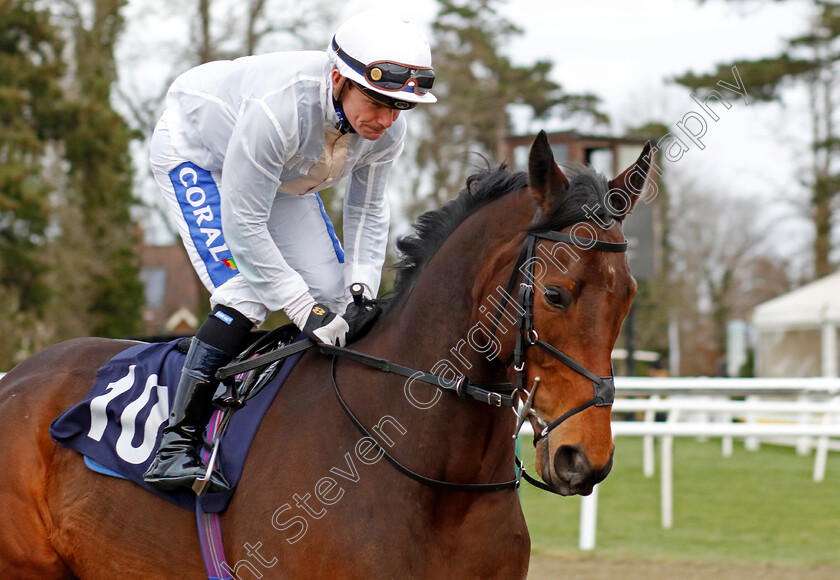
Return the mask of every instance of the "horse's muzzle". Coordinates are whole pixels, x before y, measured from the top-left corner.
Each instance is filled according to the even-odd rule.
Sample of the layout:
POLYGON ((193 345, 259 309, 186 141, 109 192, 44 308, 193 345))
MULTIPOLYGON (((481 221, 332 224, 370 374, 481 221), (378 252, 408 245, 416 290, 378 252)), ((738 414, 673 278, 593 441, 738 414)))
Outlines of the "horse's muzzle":
POLYGON ((594 468, 581 445, 560 445, 552 455, 549 448, 549 439, 547 438, 539 442, 538 446, 544 446, 540 455, 542 460, 538 466, 542 479, 559 494, 564 496, 577 495, 588 495, 592 493, 594 485, 604 480, 611 470, 613 462, 612 452, 606 464, 599 468, 594 468))

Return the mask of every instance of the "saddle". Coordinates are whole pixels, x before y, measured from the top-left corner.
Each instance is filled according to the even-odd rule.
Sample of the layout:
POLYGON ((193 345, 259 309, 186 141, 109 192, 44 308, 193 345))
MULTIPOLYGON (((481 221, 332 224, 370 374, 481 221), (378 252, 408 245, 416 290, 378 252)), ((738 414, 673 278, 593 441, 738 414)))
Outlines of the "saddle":
MULTIPOLYGON (((214 513, 222 511, 227 507, 241 476, 248 450, 262 418, 304 350, 246 371, 228 374, 217 390, 214 402, 218 408, 211 419, 205 437, 205 457, 209 457, 213 445, 217 446, 215 463, 232 485, 229 491, 197 496, 188 489, 160 490, 147 485, 142 477, 152 460, 168 417, 190 339, 179 339, 164 343, 138 344, 120 353, 99 370, 93 385, 85 398, 54 420, 50 428, 50 435, 55 442, 83 454, 88 467, 98 472, 127 479, 182 508, 195 512, 197 500, 203 512, 214 513)), ((303 339, 295 325, 287 325, 265 333, 255 333, 255 340, 228 368, 234 369, 254 357, 289 346, 303 339)))

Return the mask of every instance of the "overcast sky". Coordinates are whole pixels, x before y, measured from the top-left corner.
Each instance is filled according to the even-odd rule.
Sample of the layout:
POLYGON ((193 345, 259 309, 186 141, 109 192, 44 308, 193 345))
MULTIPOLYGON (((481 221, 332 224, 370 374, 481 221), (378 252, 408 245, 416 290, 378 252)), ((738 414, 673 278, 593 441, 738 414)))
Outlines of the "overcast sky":
MULTIPOLYGON (((569 92, 591 92, 599 96, 612 119, 610 131, 619 135, 624 128, 657 119, 673 127, 687 114, 701 111, 687 90, 675 86, 667 80, 688 71, 706 73, 714 71, 716 63, 775 55, 784 45, 784 39, 803 33, 813 10, 810 2, 754 0, 737 2, 682 0, 647 0, 639 2, 620 0, 511 0, 503 5, 504 14, 525 32, 504 49, 516 62, 527 63, 546 58, 554 62, 554 78, 569 92)), ((684 179, 706 183, 732 195, 752 195, 773 204, 775 216, 793 215, 793 210, 781 199, 805 195, 797 180, 797 170, 807 163, 807 116, 804 109, 804 93, 787 93, 784 106, 755 104, 750 98, 734 100, 732 109, 720 111, 718 122, 708 121, 702 149, 690 142, 691 150, 672 168, 684 179)), ((809 243, 803 221, 786 219, 773 233, 781 238, 796 240, 786 248, 794 253, 809 243)), ((416 0, 407 11, 419 21, 428 22, 433 18, 437 4, 430 0, 416 0)), ((393 1, 355 0, 344 7, 348 15, 365 8, 394 6, 393 1)), ((561 122, 546 125, 534 124, 529 129, 578 129, 561 122)), ((720 79, 734 84, 732 77, 720 79)))
MULTIPOLYGON (((514 58, 536 56, 551 59, 555 64, 555 78, 571 91, 588 91, 600 95, 613 119, 615 130, 649 120, 661 120, 673 127, 685 114, 699 109, 686 90, 667 83, 667 79, 690 70, 700 73, 712 72, 717 63, 738 59, 774 55, 783 45, 783 39, 805 29, 810 2, 777 3, 765 1, 730 3, 714 0, 701 4, 692 0, 649 0, 642 2, 599 0, 584 2, 553 2, 542 0, 518 0, 508 4, 509 16, 525 29, 525 34, 515 41, 509 52, 514 58)), ((702 173, 721 171, 736 182, 738 189, 754 192, 779 181, 778 175, 770 177, 770 171, 777 173, 786 162, 787 153, 780 151, 794 125, 801 124, 803 116, 777 107, 748 106, 740 99, 714 123, 702 140, 707 147, 689 152, 681 162, 684 171, 702 173)), ((792 95, 791 105, 797 105, 797 95, 792 95)), ((792 165, 782 170, 791 173, 792 165)))

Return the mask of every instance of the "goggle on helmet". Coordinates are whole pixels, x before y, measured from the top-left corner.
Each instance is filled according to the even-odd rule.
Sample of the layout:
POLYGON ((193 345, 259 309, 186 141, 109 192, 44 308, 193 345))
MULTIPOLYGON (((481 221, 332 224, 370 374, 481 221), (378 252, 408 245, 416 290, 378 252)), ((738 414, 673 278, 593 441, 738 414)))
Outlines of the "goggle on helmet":
POLYGON ((401 18, 376 11, 369 11, 354 16, 340 27, 331 41, 330 51, 340 73, 373 99, 395 109, 411 109, 419 103, 434 103, 437 99, 429 92, 434 83, 435 73, 431 66, 431 54, 426 37, 420 29, 413 24, 401 18))

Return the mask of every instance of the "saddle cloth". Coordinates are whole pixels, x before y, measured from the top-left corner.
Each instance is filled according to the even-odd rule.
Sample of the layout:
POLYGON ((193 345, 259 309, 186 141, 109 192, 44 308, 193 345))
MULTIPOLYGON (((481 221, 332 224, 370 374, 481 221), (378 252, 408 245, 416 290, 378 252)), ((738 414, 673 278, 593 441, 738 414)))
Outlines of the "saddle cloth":
MULTIPOLYGON (((168 419, 185 357, 177 348, 179 340, 166 343, 155 343, 132 346, 116 356, 98 371, 95 381, 86 398, 63 413, 51 423, 50 434, 55 442, 83 454, 89 467, 101 473, 110 471, 185 509, 196 511, 196 495, 189 489, 179 489, 168 491, 158 490, 144 483, 142 476, 151 463, 168 419), (94 469, 89 460, 99 464, 94 469)), ((220 512, 226 508, 240 479, 249 447, 261 420, 285 380, 302 354, 298 353, 285 360, 275 378, 231 417, 227 431, 222 437, 216 464, 231 485, 231 491, 206 494, 199 499, 201 510, 210 513, 220 512)))

